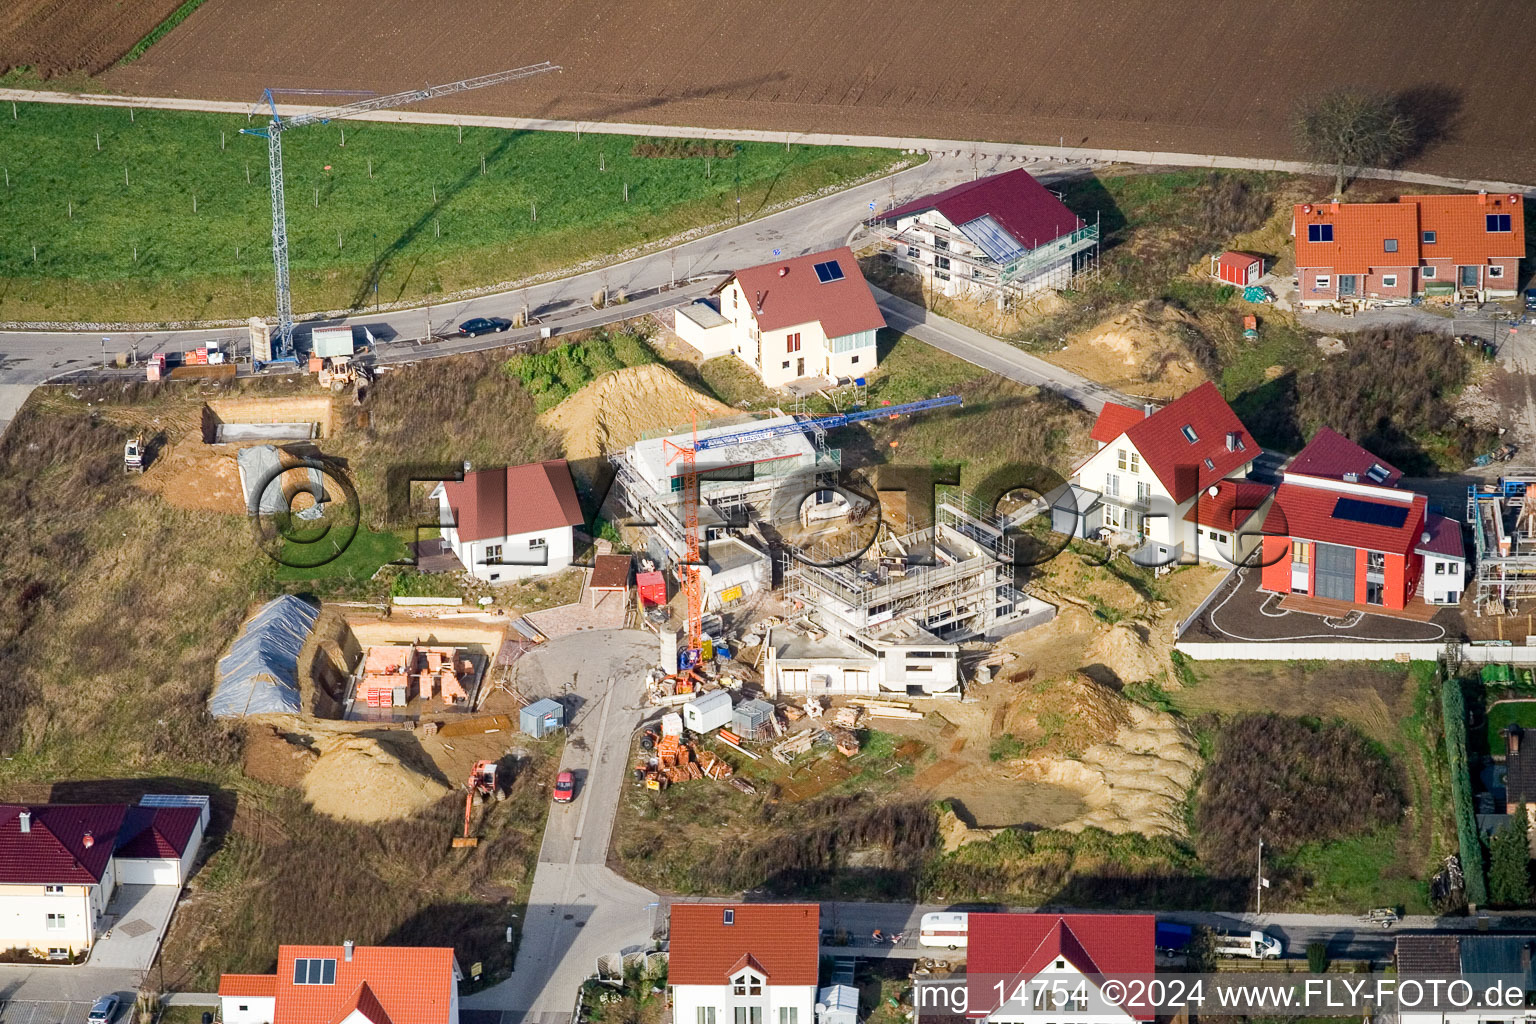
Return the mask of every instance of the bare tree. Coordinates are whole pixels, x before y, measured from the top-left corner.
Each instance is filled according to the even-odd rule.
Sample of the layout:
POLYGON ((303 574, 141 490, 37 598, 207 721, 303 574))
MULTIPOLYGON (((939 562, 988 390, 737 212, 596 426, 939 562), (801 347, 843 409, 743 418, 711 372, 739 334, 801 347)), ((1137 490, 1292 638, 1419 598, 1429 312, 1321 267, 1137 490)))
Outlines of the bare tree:
POLYGON ((1415 140, 1414 120, 1394 97, 1386 94, 1350 89, 1338 89, 1302 102, 1298 107, 1292 124, 1298 149, 1308 160, 1334 170, 1336 182, 1335 195, 1342 194, 1346 182, 1367 167, 1389 167, 1403 157, 1415 140))

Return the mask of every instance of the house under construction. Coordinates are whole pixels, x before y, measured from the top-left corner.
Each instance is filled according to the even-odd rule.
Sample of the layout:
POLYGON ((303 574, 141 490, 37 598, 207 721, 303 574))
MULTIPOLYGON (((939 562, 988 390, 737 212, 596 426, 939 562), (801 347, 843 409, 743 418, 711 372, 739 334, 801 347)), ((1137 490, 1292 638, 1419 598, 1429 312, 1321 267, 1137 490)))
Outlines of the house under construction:
POLYGON ((1467 518, 1473 535, 1475 563, 1475 610, 1477 615, 1514 613, 1519 601, 1536 598, 1536 470, 1501 477, 1496 484, 1473 485, 1468 488, 1467 518))
POLYGON ((899 692, 914 696, 957 693, 960 680, 959 642, 995 639, 1051 620, 1056 608, 1019 591, 1014 584, 1013 546, 1003 523, 962 492, 951 492, 937 501, 935 526, 888 537, 853 561, 811 556, 810 560, 785 559, 784 594, 805 617, 771 632, 765 676, 770 692, 819 694, 899 692))

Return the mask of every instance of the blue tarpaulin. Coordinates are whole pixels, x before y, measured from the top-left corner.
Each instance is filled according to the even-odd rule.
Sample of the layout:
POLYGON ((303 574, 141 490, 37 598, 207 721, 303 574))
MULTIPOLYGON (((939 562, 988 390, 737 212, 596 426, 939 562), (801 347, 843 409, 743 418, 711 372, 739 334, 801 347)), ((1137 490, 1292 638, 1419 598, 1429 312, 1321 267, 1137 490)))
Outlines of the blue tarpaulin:
POLYGON ((216 717, 233 717, 265 713, 300 713, 301 703, 297 674, 299 655, 319 615, 317 608, 292 595, 284 595, 266 604, 247 622, 226 656, 218 662, 216 687, 209 699, 209 712, 216 717))

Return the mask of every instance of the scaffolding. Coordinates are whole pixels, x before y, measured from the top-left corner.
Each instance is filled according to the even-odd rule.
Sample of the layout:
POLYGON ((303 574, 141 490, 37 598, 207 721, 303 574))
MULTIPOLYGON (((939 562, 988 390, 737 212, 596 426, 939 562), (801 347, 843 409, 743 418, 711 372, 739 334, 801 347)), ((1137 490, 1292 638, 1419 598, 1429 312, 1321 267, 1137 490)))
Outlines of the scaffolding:
POLYGON ((1024 613, 1027 598, 1013 586, 1013 544, 1002 519, 983 509, 968 493, 950 492, 936 504, 935 526, 892 536, 851 562, 835 558, 836 552, 812 550, 804 561, 785 555, 783 579, 786 597, 803 605, 822 626, 846 638, 858 640, 860 634, 875 636, 890 622, 909 622, 944 642, 957 643, 990 633, 1024 613))
POLYGON ((1518 601, 1536 598, 1536 470, 1502 476, 1495 484, 1475 484, 1468 487, 1467 518, 1474 540, 1476 586, 1474 610, 1477 615, 1499 615, 1515 613, 1518 601))
POLYGON ((1099 268, 1100 227, 1097 213, 1095 221, 1060 237, 1028 249, 1005 263, 999 263, 983 252, 966 251, 975 243, 962 233, 920 220, 901 230, 893 224, 875 222, 870 229, 896 261, 898 268, 922 274, 933 288, 943 281, 953 282, 1003 306, 1044 290, 1070 288, 1079 278, 1096 276, 1099 268), (927 254, 926 258, 913 257, 911 249, 927 254), (947 261, 947 270, 939 265, 938 259, 947 261))

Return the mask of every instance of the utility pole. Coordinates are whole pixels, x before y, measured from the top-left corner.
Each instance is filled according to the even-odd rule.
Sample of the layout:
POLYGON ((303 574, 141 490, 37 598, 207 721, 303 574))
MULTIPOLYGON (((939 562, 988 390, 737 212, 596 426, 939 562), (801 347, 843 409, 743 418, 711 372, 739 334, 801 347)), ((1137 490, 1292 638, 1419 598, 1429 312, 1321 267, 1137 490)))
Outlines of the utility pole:
POLYGON ((1263 891, 1268 885, 1268 880, 1263 877, 1263 852, 1264 844, 1261 836, 1258 841, 1258 854, 1257 863, 1258 867, 1256 879, 1256 915, 1262 915, 1262 897, 1263 891))

